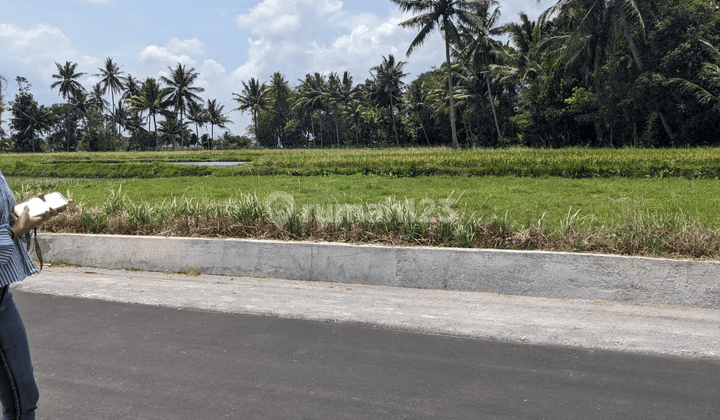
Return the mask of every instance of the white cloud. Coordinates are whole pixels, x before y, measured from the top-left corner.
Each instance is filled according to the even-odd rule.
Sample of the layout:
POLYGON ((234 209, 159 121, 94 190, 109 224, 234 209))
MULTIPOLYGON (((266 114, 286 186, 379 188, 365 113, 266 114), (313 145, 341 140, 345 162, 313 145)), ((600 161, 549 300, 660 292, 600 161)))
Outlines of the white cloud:
POLYGON ((226 71, 224 67, 219 63, 211 59, 206 59, 203 64, 201 71, 202 75, 223 75, 226 71))
POLYGON ((39 24, 32 28, 26 29, 13 24, 0 24, 0 60, 3 64, 3 72, 6 77, 13 78, 17 75, 27 77, 38 91, 43 91, 45 86, 49 91, 49 86, 54 80, 51 75, 58 73, 55 63, 64 65, 66 61, 77 63, 77 71, 87 74, 78 80, 85 86, 90 86, 98 80, 91 74, 96 73, 96 69, 103 64, 104 60, 94 57, 82 55, 77 52, 70 41, 59 28, 45 24, 39 24))
POLYGON ((263 0, 247 14, 239 15, 236 20, 240 28, 249 30, 254 34, 262 36, 281 36, 304 29, 309 32, 313 32, 314 27, 305 25, 316 19, 331 15, 340 11, 342 7, 342 2, 338 0, 263 0))
POLYGON ((237 17, 236 21, 240 28, 250 30, 254 38, 248 38, 247 61, 233 72, 233 79, 236 84, 251 77, 267 80, 276 71, 283 73, 292 84, 307 73, 318 72, 324 73, 350 71, 358 84, 370 76, 369 70, 382 61, 382 56, 395 55, 398 60, 408 61, 407 71, 417 74, 441 63, 444 57, 440 36, 431 36, 430 42, 408 59, 404 58, 407 47, 415 35, 414 31, 402 29, 398 24, 408 17, 396 10, 386 17, 370 13, 351 13, 343 10, 342 2, 334 0, 264 0, 248 13, 237 17))
POLYGON ((167 65, 172 66, 178 63, 185 65, 194 65, 195 61, 192 56, 204 55, 204 44, 196 38, 183 40, 176 38, 171 38, 165 46, 149 45, 142 50, 139 55, 139 61, 144 64, 157 65, 167 65))
POLYGON ((181 40, 177 38, 171 38, 167 45, 167 49, 172 52, 176 54, 199 55, 204 54, 204 44, 196 38, 188 39, 181 40))
POLYGON ((40 24, 33 28, 25 29, 13 24, 0 24, 0 43, 3 47, 0 51, 0 56, 5 61, 13 61, 28 65, 38 65, 42 67, 49 67, 56 61, 64 60, 68 57, 78 55, 73 49, 69 40, 59 28, 44 24, 40 24))

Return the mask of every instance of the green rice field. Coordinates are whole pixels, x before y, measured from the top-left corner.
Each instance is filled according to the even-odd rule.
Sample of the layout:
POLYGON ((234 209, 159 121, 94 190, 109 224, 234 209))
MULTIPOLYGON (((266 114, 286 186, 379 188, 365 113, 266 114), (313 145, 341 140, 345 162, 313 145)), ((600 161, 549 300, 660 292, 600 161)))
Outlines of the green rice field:
POLYGON ((80 212, 97 212, 101 209, 144 206, 157 210, 182 200, 196 210, 240 197, 250 197, 261 206, 278 195, 291 198, 297 211, 314 209, 316 215, 336 213, 347 206, 389 206, 393 203, 403 203, 405 212, 429 216, 431 221, 448 215, 472 226, 502 225, 512 232, 535 228, 548 237, 565 235, 569 226, 609 238, 616 237, 630 226, 663 235, 689 234, 700 228, 710 234, 707 247, 720 251, 714 236, 720 225, 718 211, 720 200, 720 151, 716 149, 577 149, 545 150, 523 149, 458 151, 440 148, 436 149, 306 150, 257 150, 210 152, 89 153, 22 155, 0 154, 0 166, 19 199, 41 191, 58 190, 70 197, 80 212), (243 162, 237 165, 223 166, 178 165, 174 162, 213 162, 243 162))

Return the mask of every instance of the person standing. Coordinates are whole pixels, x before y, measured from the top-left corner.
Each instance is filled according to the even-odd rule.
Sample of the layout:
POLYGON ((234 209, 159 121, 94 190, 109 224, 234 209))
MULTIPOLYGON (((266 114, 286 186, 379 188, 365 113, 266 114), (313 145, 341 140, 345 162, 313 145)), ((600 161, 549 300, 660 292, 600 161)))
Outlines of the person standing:
MULTIPOLYGON (((56 215, 59 210, 52 210, 40 216, 30 216, 27 206, 19 216, 12 214, 17 201, 0 170, 0 400, 2 404, 2 420, 34 420, 39 395, 33 371, 26 331, 8 286, 40 271, 26 250, 25 242, 30 240, 28 233, 44 221, 56 215)), ((43 194, 37 195, 42 198, 43 194)))

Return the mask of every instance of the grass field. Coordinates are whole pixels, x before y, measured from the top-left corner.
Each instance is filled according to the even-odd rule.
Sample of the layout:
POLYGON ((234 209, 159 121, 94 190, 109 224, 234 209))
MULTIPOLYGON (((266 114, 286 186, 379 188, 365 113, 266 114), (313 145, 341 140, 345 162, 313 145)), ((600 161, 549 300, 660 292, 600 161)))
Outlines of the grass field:
MULTIPOLYGON (((451 210, 477 227, 502 225, 501 234, 495 233, 494 246, 505 244, 513 233, 533 227, 546 238, 567 236, 569 226, 586 236, 599 235, 609 240, 625 240, 629 235, 634 242, 667 242, 665 238, 687 235, 700 236, 707 250, 698 257, 705 257, 720 253, 715 233, 719 228, 720 184, 716 177, 720 168, 720 151, 713 149, 644 150, 640 149, 604 150, 585 149, 539 150, 520 149, 455 151, 444 149, 329 150, 208 152, 12 155, 0 155, 0 166, 19 197, 39 191, 58 190, 67 194, 86 212, 108 207, 107 202, 122 196, 126 207, 143 205, 159 209, 181 199, 201 206, 251 194, 261 205, 271 193, 282 192, 291 195, 297 208, 306 207, 327 211, 344 204, 361 205, 401 202, 412 205, 416 213, 441 216, 451 210), (252 162, 238 167, 186 167, 165 162, 214 160, 252 162), (141 177, 119 177, 117 171, 105 177, 97 176, 108 168, 118 168, 125 165, 145 174, 141 177)), ((671 246, 654 246, 648 252, 633 248, 620 253, 666 255, 671 246)), ((581 246, 564 244, 564 249, 586 250, 581 246)), ((598 252, 617 252, 604 246, 598 252)), ((462 241, 465 247, 480 242, 462 241)))
POLYGON ((292 195, 297 205, 318 205, 384 203, 389 196, 397 200, 411 199, 419 206, 423 199, 430 199, 439 206, 440 200, 450 197, 458 201, 451 207, 459 213, 486 220, 505 219, 513 228, 524 229, 543 219, 548 229, 558 228, 569 213, 578 213, 581 226, 604 229, 642 218, 649 222, 673 221, 720 229, 720 182, 715 180, 670 178, 665 179, 599 178, 586 179, 495 177, 453 177, 445 176, 402 178, 371 175, 333 175, 320 177, 269 176, 193 177, 118 180, 48 179, 9 178, 10 186, 19 192, 24 186, 27 192, 58 190, 87 207, 100 206, 115 191, 121 191, 132 202, 147 202, 154 206, 182 197, 203 201, 222 201, 240 194, 254 194, 263 202, 270 193, 281 191, 292 195))
POLYGON ((457 176, 508 176, 531 177, 555 176, 565 178, 623 177, 634 178, 654 177, 658 178, 675 177, 714 179, 720 177, 720 149, 710 148, 684 149, 525 149, 521 148, 456 150, 445 148, 414 148, 410 149, 334 149, 312 150, 249 150, 227 151, 94 153, 17 154, 0 155, 0 168, 8 176, 106 178, 147 178, 201 175, 231 176, 246 175, 286 175, 301 176, 370 174, 405 177, 446 175, 457 176), (172 165, 167 163, 180 161, 240 161, 249 163, 232 167, 207 167, 172 165))

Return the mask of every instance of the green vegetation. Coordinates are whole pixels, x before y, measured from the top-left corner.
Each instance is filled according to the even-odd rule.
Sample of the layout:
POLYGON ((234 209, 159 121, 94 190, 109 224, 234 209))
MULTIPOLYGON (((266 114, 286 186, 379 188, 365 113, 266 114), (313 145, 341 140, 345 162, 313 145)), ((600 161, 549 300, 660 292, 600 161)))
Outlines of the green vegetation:
MULTIPOLYGON (((391 0, 400 10, 413 16, 399 24, 416 34, 406 53, 421 51, 423 42, 434 32, 441 32, 446 47, 444 56, 411 81, 403 69, 406 62, 385 51, 376 51, 377 62, 368 64, 369 77, 357 80, 347 71, 320 72, 326 69, 303 69, 305 76, 294 85, 280 71, 243 81, 241 92, 231 92, 237 108, 227 110, 214 98, 202 98, 203 88, 196 85, 201 76, 194 68, 179 64, 167 68, 165 77, 136 79, 110 58, 98 69, 80 69, 75 62, 56 63, 53 87, 64 102, 43 106, 34 99, 29 82, 18 75, 19 89, 13 100, 1 97, 7 89, 0 89, 0 113, 7 108, 10 133, 0 132, 0 150, 20 152, 143 150, 170 148, 240 149, 255 146, 266 148, 369 148, 395 146, 449 146, 456 148, 524 146, 542 148, 587 147, 673 147, 717 145, 720 134, 717 118, 720 107, 720 15, 717 0, 558 0, 534 21, 521 12, 518 20, 498 27, 501 5, 493 1, 441 0, 391 0), (214 132, 229 126, 234 111, 249 113, 253 120, 246 137, 214 132), (82 86, 88 71, 101 79, 93 86, 82 86)), ((450 169, 419 166, 417 175, 450 169)), ((112 176, 136 176, 133 167, 112 176)), ((0 74, 0 86, 8 83, 0 74)), ((498 170, 493 175, 508 175, 498 170)))
POLYGON ((18 154, 0 155, 0 167, 7 176, 20 177, 81 178, 158 178, 213 175, 220 177, 251 175, 278 175, 311 176, 371 174, 398 177, 447 175, 452 176, 499 176, 585 178, 618 176, 628 178, 661 178, 674 177, 714 179, 720 177, 720 149, 712 148, 662 149, 601 149, 579 148, 555 149, 530 149, 524 148, 455 150, 446 148, 386 149, 274 150, 171 152, 18 154), (192 166, 169 164, 184 161, 236 161, 248 163, 234 166, 192 166))
POLYGON ((376 149, 364 151, 341 149, 320 151, 184 152, 171 153, 0 155, 0 164, 19 200, 40 191, 60 190, 74 201, 71 210, 42 227, 48 231, 65 232, 300 239, 445 246, 521 248, 714 258, 720 255, 715 233, 720 227, 720 186, 716 177, 720 152, 714 149, 617 150, 577 149, 547 150, 521 149, 456 151, 437 147, 433 149, 376 149), (100 173, 77 177, 79 168, 137 167, 145 168, 142 177, 124 178, 99 177, 100 173), (248 160, 252 162, 238 167, 183 166, 165 162, 223 160, 248 160), (51 168, 58 177, 26 177, 7 174, 22 167, 51 168), (416 175, 419 161, 461 176, 439 175, 416 175), (503 168, 514 175, 533 171, 534 176, 467 176, 483 168, 487 172, 503 168), (393 168, 376 173, 365 170, 370 167, 393 168), (262 167, 280 175, 260 175, 262 167), (69 156, 80 156, 81 162, 73 163, 69 156), (192 170, 210 170, 198 176, 192 170), (567 177, 549 176, 556 172, 567 177))
POLYGON ((118 180, 47 179, 9 178, 12 188, 27 194, 39 190, 60 190, 84 208, 101 207, 122 193, 130 202, 147 204, 151 206, 166 206, 178 199, 188 199, 197 202, 219 202, 245 194, 256 195, 261 202, 272 192, 282 191, 292 195, 297 206, 319 205, 325 208, 340 204, 386 203, 387 196, 399 201, 410 199, 419 207, 422 199, 429 198, 439 205, 441 199, 451 197, 459 200, 452 207, 463 215, 485 220, 505 219, 515 228, 527 228, 542 218, 548 227, 558 228, 568 212, 579 211, 580 225, 596 228, 612 226, 640 217, 660 220, 669 216, 708 227, 720 228, 720 185, 717 180, 661 179, 629 179, 617 177, 605 179, 521 178, 515 177, 449 177, 445 176, 405 178, 357 175, 347 176, 332 175, 321 177, 268 176, 200 177, 118 180))

